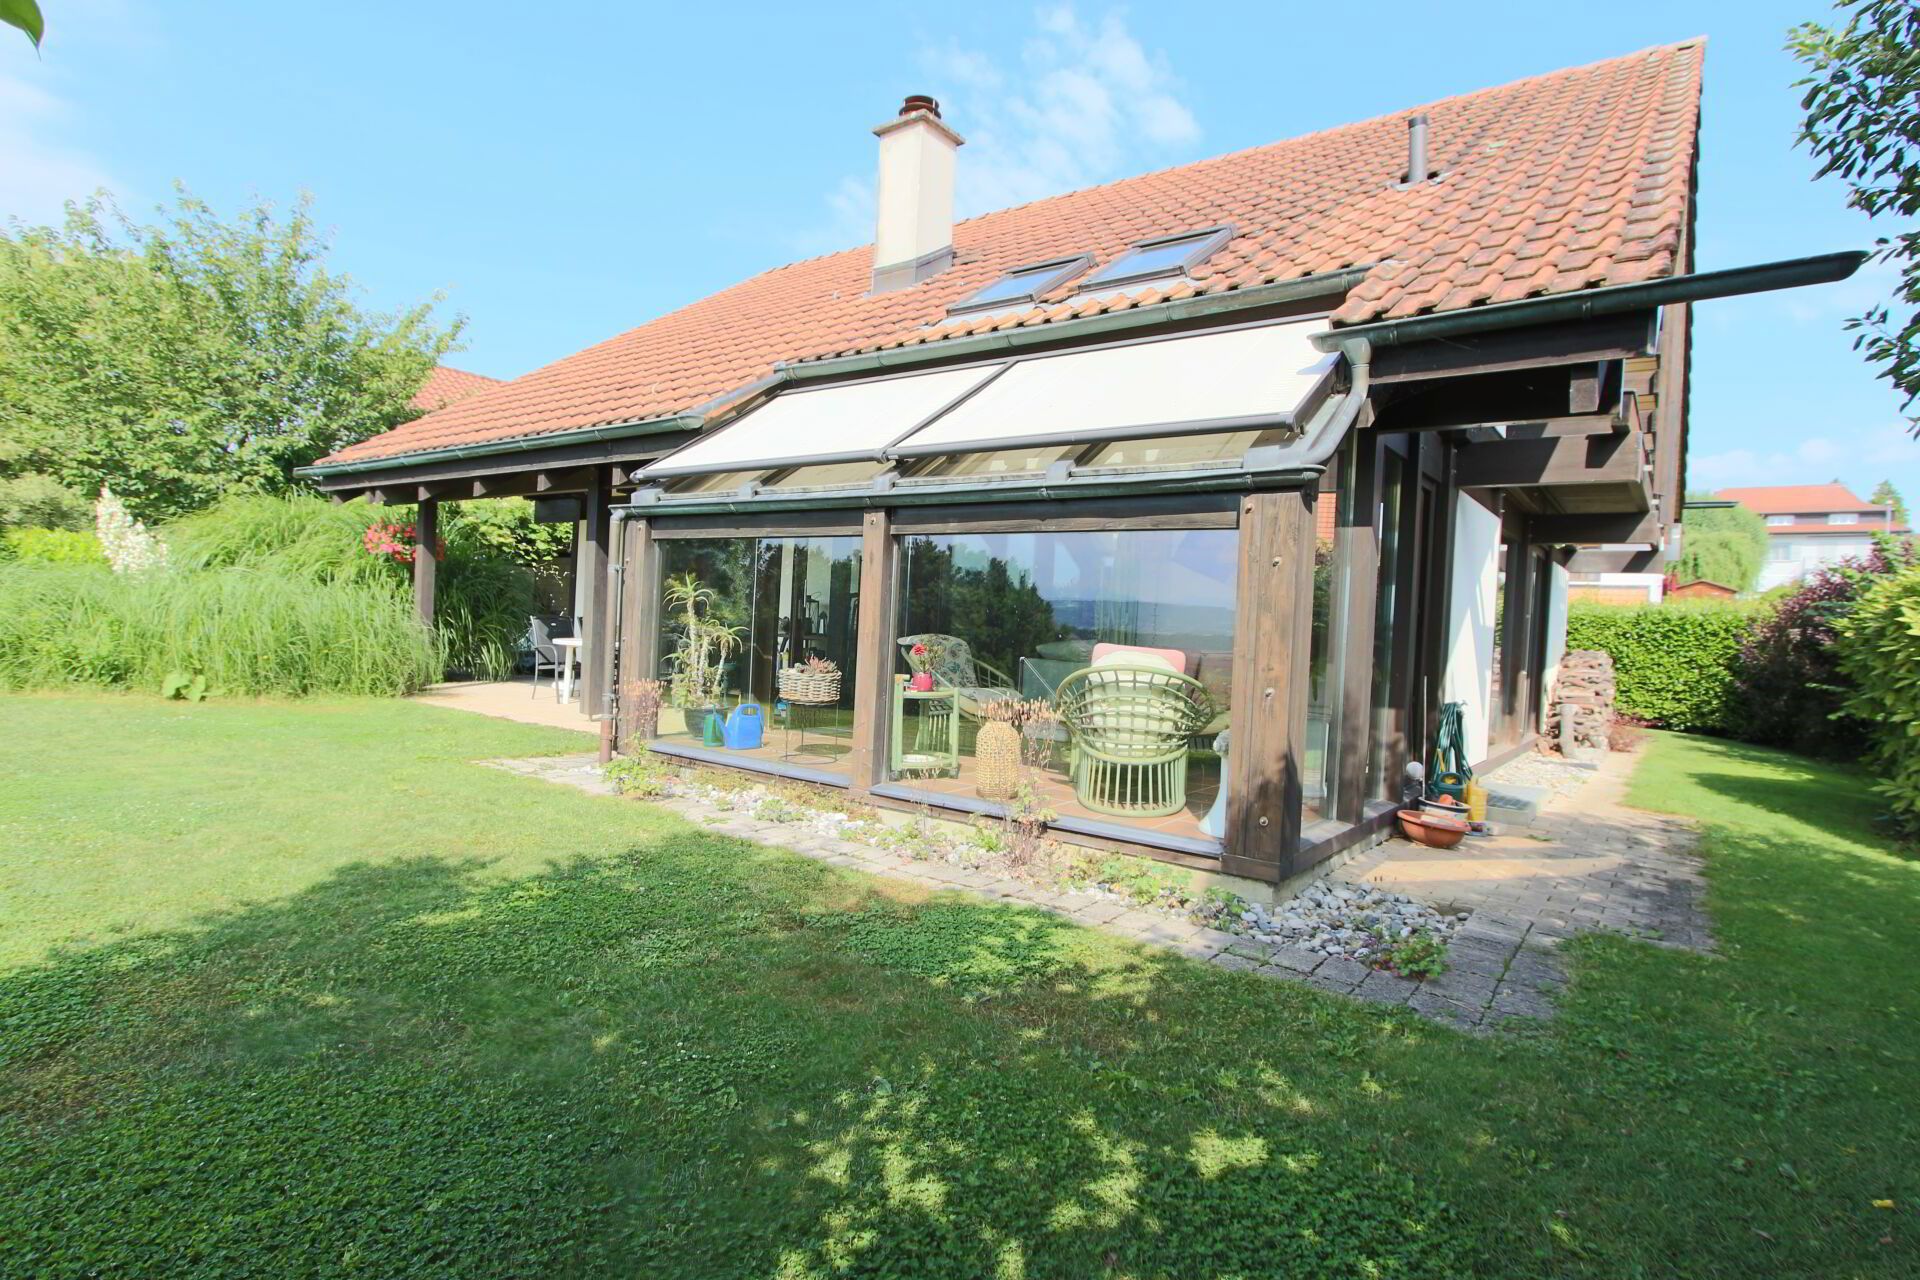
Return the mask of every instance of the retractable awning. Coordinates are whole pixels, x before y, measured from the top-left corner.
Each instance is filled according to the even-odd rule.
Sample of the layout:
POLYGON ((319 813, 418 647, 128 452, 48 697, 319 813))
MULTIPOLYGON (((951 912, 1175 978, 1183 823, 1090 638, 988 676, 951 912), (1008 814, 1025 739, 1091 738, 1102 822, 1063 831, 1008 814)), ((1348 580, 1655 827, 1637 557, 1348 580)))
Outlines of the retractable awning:
POLYGON ((1013 362, 1004 375, 911 434, 890 452, 896 457, 914 457, 1064 442, 1093 443, 1126 439, 1300 427, 1329 384, 1337 359, 1316 351, 1308 337, 1325 325, 1318 319, 1032 357, 1013 362))
POLYGON ((1318 352, 1309 338, 1324 327, 1324 318, 1305 319, 1007 359, 970 366, 779 391, 763 404, 644 470, 645 477, 669 478, 858 461, 872 462, 1030 447, 1302 428, 1327 396, 1339 357, 1318 352))
POLYGON ((782 391, 765 403, 645 469, 645 476, 671 477, 878 459, 889 446, 1001 371, 998 364, 896 376, 821 387, 782 391))

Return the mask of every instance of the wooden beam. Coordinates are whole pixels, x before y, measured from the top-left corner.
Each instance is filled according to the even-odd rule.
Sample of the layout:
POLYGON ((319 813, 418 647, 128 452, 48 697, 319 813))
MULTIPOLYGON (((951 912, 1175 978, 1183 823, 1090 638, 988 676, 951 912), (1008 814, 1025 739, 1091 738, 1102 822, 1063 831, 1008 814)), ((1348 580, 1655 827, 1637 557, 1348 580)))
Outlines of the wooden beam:
POLYGON ((1638 437, 1608 434, 1579 437, 1558 437, 1465 444, 1456 451, 1455 483, 1464 488, 1485 488, 1630 483, 1639 481, 1645 471, 1638 437))
POLYGON ((602 466, 589 469, 580 563, 585 585, 585 615, 582 626, 583 710, 590 715, 602 715, 611 677, 612 613, 609 603, 611 504, 608 467, 602 466))
MULTIPOLYGON (((1517 370, 1401 383, 1377 389, 1372 398, 1378 418, 1377 429, 1384 432, 1427 431, 1553 421, 1586 415, 1569 413, 1569 405, 1580 401, 1585 383, 1578 375, 1588 365, 1517 370)), ((1600 379, 1596 413, 1610 413, 1618 407, 1621 393, 1616 380, 1600 379)))
POLYGON ((636 719, 638 682, 657 677, 658 613, 658 556, 646 519, 630 519, 620 526, 620 564, 617 578, 620 640, 615 658, 618 672, 615 737, 618 749, 629 755, 643 752, 650 733, 636 719))
POLYGON ((399 462, 392 468, 315 478, 313 482, 320 490, 429 482, 439 480, 467 481, 488 477, 530 476, 538 471, 558 471, 606 462, 624 462, 634 466, 651 461, 694 440, 698 433, 682 431, 481 456, 412 463, 399 462))
POLYGON ((863 514, 860 589, 857 609, 854 708, 850 790, 860 795, 887 780, 890 745, 887 740, 893 692, 897 584, 896 545, 890 510, 874 510, 863 514))
POLYGON ((1226 764, 1228 802, 1223 872, 1277 883, 1290 873, 1299 852, 1307 730, 1308 661, 1311 642, 1315 494, 1310 489, 1250 494, 1241 499, 1239 571, 1236 606, 1236 657, 1232 679, 1233 730, 1226 764))
POLYGON ((1652 310, 1482 333, 1381 348, 1374 353, 1371 377, 1375 386, 1400 382, 1554 366, 1589 364, 1647 354, 1652 348, 1655 331, 1652 310))
POLYGON ((418 615, 422 623, 432 626, 435 616, 436 575, 438 559, 438 502, 430 499, 419 503, 414 527, 412 572, 415 602, 418 615))
POLYGON ((1657 512, 1646 511, 1629 513, 1535 516, 1530 519, 1528 529, 1532 542, 1550 544, 1636 546, 1657 549, 1661 545, 1662 531, 1657 512))
POLYGON ((1380 551, 1374 521, 1377 502, 1378 441, 1370 434, 1357 434, 1342 457, 1342 465, 1351 467, 1351 475, 1343 475, 1335 538, 1336 599, 1343 601, 1331 638, 1344 654, 1341 672, 1339 731, 1338 743, 1329 745, 1338 753, 1328 773, 1335 778, 1335 817, 1344 822, 1358 822, 1364 814, 1372 716, 1373 639, 1380 551))
POLYGON ((1588 548, 1575 551, 1566 564, 1571 572, 1592 573, 1640 573, 1658 571, 1662 557, 1662 552, 1647 549, 1635 550, 1611 550, 1588 548))
POLYGON ((540 494, 560 492, 592 491, 597 482, 604 479, 605 467, 591 467, 562 470, 545 470, 534 473, 533 493, 540 494))

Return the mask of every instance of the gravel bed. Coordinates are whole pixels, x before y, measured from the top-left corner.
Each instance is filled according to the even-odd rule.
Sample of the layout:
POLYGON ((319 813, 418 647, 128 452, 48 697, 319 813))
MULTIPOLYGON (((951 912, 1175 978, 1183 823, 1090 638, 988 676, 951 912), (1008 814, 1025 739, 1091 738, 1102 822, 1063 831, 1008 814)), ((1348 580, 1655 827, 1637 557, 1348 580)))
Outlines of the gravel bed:
POLYGON ((1289 901, 1270 908, 1253 904, 1242 910, 1241 919, 1247 931, 1258 941, 1287 944, 1322 955, 1367 963, 1394 943, 1426 931, 1445 941, 1467 921, 1468 913, 1445 914, 1406 895, 1370 886, 1355 886, 1323 878, 1289 901))
POLYGON ((1558 757, 1535 753, 1520 756, 1477 780, 1491 788, 1499 785, 1547 787, 1558 795, 1572 794, 1593 779, 1595 766, 1570 763, 1558 757))

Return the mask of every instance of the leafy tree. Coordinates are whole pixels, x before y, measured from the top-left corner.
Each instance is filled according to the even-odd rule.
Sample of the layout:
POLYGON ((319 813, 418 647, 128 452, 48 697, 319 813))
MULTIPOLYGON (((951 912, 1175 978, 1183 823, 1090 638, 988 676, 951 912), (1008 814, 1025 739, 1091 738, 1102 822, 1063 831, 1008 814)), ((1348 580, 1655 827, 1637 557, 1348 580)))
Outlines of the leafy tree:
MULTIPOLYGON (((1843 28, 1806 23, 1790 32, 1788 47, 1813 73, 1801 81, 1806 116, 1800 139, 1821 161, 1820 176, 1837 173, 1850 187, 1849 204, 1872 217, 1920 217, 1920 6, 1909 0, 1840 0, 1836 8, 1848 18, 1843 28)), ((1878 257, 1897 265, 1902 277, 1894 298, 1847 322, 1856 333, 1856 345, 1904 395, 1909 411, 1920 396, 1920 229, 1908 229, 1878 240, 1878 257)), ((1920 434, 1920 415, 1912 417, 1915 432, 1920 434)))
POLYGON ((1873 492, 1869 500, 1873 504, 1890 508, 1895 524, 1903 525, 1908 523, 1908 512, 1904 499, 1890 479, 1880 482, 1873 492))
MULTIPOLYGON (((1684 523, 1683 551, 1671 567, 1674 577, 1683 583, 1702 579, 1717 582, 1741 592, 1753 589, 1767 556, 1768 538, 1763 518, 1745 507, 1704 507, 1687 511, 1684 523)), ((1711 495, 1692 494, 1688 500, 1711 501, 1711 495)))
POLYGON ((87 495, 109 484, 136 517, 152 522, 203 508, 229 492, 285 493, 299 488, 293 469, 419 415, 408 402, 461 327, 433 324, 431 302, 388 317, 361 310, 350 278, 326 270, 327 245, 314 228, 305 197, 284 218, 263 202, 228 222, 182 189, 164 226, 139 226, 120 215, 104 194, 70 209, 62 228, 14 226, 0 234, 0 476, 38 472, 87 495))

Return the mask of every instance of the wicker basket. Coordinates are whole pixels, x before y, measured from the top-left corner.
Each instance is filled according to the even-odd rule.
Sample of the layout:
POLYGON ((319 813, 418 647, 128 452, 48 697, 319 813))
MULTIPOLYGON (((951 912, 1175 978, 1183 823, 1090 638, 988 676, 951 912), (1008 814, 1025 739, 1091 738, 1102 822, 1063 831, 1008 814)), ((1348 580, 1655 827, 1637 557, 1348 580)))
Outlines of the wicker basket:
POLYGON ((1005 721, 988 721, 980 726, 975 745, 976 793, 984 799, 1005 799, 1013 796, 1018 787, 1021 744, 1019 731, 1005 721))
POLYGON ((809 704, 836 703, 840 698, 841 673, 837 671, 827 672, 810 672, 802 667, 791 667, 779 671, 778 688, 780 697, 790 702, 809 704))

